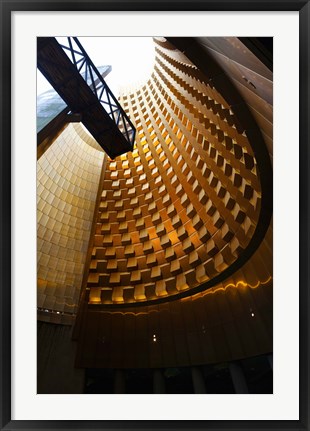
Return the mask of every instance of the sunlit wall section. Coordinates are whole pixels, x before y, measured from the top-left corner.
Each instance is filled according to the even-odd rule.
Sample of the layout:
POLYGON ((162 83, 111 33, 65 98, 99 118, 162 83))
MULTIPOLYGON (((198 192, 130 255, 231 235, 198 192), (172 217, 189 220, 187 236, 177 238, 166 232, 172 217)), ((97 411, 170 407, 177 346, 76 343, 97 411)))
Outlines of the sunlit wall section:
POLYGON ((164 298, 191 289, 211 280, 233 264, 246 248, 255 230, 260 213, 261 191, 256 162, 252 149, 244 130, 227 103, 212 85, 204 82, 198 69, 176 51, 170 51, 156 42, 156 60, 153 73, 147 84, 135 92, 121 96, 121 103, 136 125, 136 145, 134 151, 108 162, 104 180, 100 206, 96 221, 96 231, 88 280, 89 300, 91 304, 126 303, 164 298))
POLYGON ((69 124, 64 131, 38 161, 37 166, 37 260, 38 293, 37 302, 39 319, 56 322, 69 323, 76 312, 91 228, 101 172, 104 154, 100 148, 90 136, 77 124, 69 124))

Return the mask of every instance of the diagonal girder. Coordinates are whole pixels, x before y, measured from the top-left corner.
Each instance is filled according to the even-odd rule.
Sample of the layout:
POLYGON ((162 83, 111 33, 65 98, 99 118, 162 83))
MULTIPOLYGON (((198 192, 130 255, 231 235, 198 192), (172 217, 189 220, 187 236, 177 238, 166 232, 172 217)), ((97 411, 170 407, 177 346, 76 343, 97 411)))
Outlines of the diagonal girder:
POLYGON ((112 159, 119 155, 133 150, 135 135, 135 128, 116 98, 107 85, 97 69, 76 37, 67 38, 67 45, 62 45, 53 37, 37 38, 37 66, 42 73, 70 108, 74 112, 81 113, 83 124, 112 159))

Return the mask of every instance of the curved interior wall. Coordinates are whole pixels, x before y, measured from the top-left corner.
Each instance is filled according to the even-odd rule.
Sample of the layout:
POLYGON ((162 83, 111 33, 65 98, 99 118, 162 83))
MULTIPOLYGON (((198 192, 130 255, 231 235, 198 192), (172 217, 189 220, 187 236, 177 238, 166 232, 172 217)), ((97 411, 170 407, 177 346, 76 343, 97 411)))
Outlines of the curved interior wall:
MULTIPOLYGON (((90 238, 90 264, 85 269, 88 280, 84 289, 86 302, 81 303, 80 313, 75 330, 75 337, 78 341, 77 367, 121 368, 181 366, 228 361, 272 351, 272 226, 251 259, 238 270, 207 290, 199 292, 195 289, 214 279, 236 261, 247 247, 257 226, 261 208, 261 189, 256 160, 242 124, 237 119, 222 95, 200 78, 200 71, 180 52, 166 49, 157 42, 157 59, 153 74, 147 84, 133 93, 121 96, 121 102, 137 126, 137 141, 134 151, 113 161, 108 159, 99 193, 100 203, 94 219, 95 235, 90 238), (178 293, 188 296, 176 300, 178 293)), ((85 164, 96 165, 97 183, 92 184, 92 210, 87 213, 88 230, 82 249, 73 247, 74 253, 78 250, 74 289, 76 295, 66 296, 66 285, 61 284, 60 277, 73 277, 71 270, 63 274, 63 266, 48 266, 60 249, 49 245, 52 233, 39 230, 39 242, 46 245, 38 274, 44 283, 39 288, 40 305, 55 312, 49 313, 39 312, 39 318, 55 322, 68 323, 66 316, 58 313, 75 313, 82 280, 82 253, 85 259, 101 169, 94 162, 98 154, 102 164, 103 154, 88 145, 97 146, 79 125, 70 125, 73 138, 69 151, 75 153, 74 141, 82 144, 85 164), (59 308, 68 298, 73 307, 59 308), (89 150, 94 158, 85 157, 89 150)), ((57 195, 64 185, 59 177, 52 193, 57 195)), ((49 165, 54 163, 54 156, 41 168, 45 175, 49 165)), ((80 179, 85 174, 78 169, 80 179)), ((45 221, 54 217, 49 213, 45 221)), ((62 169, 58 177, 66 174, 62 169)), ((43 200, 47 199, 41 189, 43 200)))
POLYGON ((147 84, 133 93, 121 96, 121 103, 136 125, 137 133, 134 151, 114 160, 108 160, 104 178, 100 205, 96 218, 96 227, 87 286, 90 304, 114 304, 139 302, 171 297, 211 281, 232 265, 242 254, 249 244, 258 223, 261 206, 261 189, 257 163, 243 126, 235 116, 229 105, 214 87, 204 82, 199 71, 177 51, 172 51, 157 44, 154 71, 147 84))
MULTIPOLYGON (((242 114, 242 103, 246 102, 247 107, 260 130, 269 153, 271 160, 273 152, 273 75, 272 68, 267 67, 244 43, 244 38, 228 37, 204 37, 192 38, 171 37, 161 41, 163 46, 173 51, 176 47, 183 53, 184 57, 188 55, 198 68, 208 75, 215 83, 225 85, 222 79, 224 74, 226 81, 229 80, 237 91, 236 95, 230 94, 229 103, 233 107, 235 112, 242 114)), ((249 122, 245 125, 249 128, 249 122)))
POLYGON ((70 323, 77 310, 84 267, 92 223, 104 154, 94 140, 85 133, 80 125, 69 124, 37 162, 37 272, 38 286, 37 303, 39 319, 53 322, 70 323))
POLYGON ((91 306, 80 317, 81 321, 79 327, 76 366, 83 368, 164 368, 223 363, 273 352, 273 294, 272 271, 272 227, 270 226, 265 238, 251 259, 240 270, 223 282, 205 291, 182 299, 146 306, 129 306, 122 308, 112 307, 108 309, 98 306, 91 306))

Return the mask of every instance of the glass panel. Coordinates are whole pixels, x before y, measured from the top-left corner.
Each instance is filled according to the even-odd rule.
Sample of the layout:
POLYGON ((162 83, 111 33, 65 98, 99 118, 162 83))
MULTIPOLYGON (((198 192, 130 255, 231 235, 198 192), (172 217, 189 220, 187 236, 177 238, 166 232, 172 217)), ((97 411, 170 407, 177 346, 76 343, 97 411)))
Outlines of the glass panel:
POLYGON ((38 76, 37 97, 37 133, 40 131, 52 120, 62 111, 66 108, 67 105, 39 71, 37 71, 38 76))

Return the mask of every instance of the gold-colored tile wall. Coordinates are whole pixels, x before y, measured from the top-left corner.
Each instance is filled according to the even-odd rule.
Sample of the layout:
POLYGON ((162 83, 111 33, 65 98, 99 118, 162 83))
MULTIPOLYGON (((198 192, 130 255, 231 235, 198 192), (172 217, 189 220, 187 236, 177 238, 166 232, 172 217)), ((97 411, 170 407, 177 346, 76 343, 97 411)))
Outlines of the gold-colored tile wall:
MULTIPOLYGON (((272 351, 273 341, 272 244, 272 226, 270 226, 265 238, 251 259, 244 266, 228 279, 208 290, 179 300, 145 306, 132 304, 122 309, 114 308, 96 310, 94 305, 90 313, 85 313, 78 346, 77 363, 79 367, 124 368, 155 367, 159 368, 220 363, 268 353, 272 351), (152 337, 156 334, 156 344, 152 337)), ((123 297, 125 290, 116 292, 123 297)))
POLYGON ((135 150, 107 163, 100 206, 96 221, 96 232, 88 285, 91 290, 90 303, 132 302, 168 296, 196 286, 213 278, 235 261, 250 241, 259 217, 261 193, 255 158, 244 129, 239 123, 222 96, 210 85, 203 82, 194 66, 180 62, 176 55, 156 45, 156 60, 153 73, 147 84, 131 94, 121 96, 121 103, 137 127, 135 150))
POLYGON ((94 140, 77 124, 69 124, 63 132, 40 158, 37 163, 37 267, 38 289, 37 305, 39 309, 48 311, 46 315, 52 318, 56 314, 59 321, 59 315, 76 313, 93 218, 103 160, 104 154, 95 144, 90 145, 94 140))

